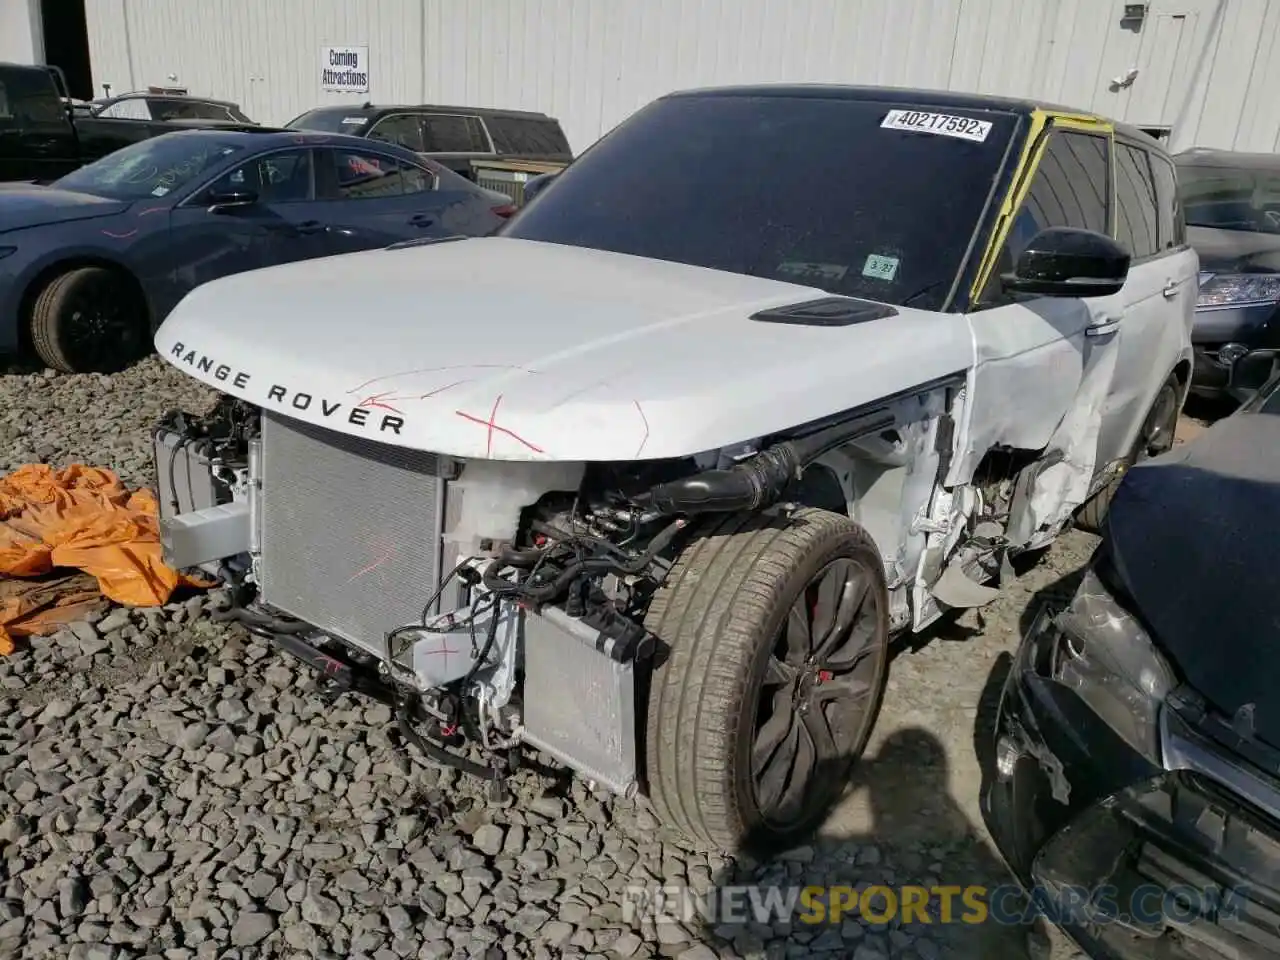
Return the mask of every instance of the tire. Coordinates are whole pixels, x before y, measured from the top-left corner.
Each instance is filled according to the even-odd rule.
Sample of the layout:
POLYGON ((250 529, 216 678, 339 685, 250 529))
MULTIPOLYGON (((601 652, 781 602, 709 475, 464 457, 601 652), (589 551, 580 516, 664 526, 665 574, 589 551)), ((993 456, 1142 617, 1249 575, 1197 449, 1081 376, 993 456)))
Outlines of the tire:
POLYGON ((1182 386, 1177 376, 1172 374, 1161 387, 1143 424, 1134 448, 1125 459, 1120 470, 1096 494, 1080 507, 1075 519, 1075 527, 1100 535, 1108 508, 1129 467, 1172 449, 1174 437, 1181 408, 1179 402, 1182 386))
POLYGON ((888 661, 888 596, 882 559, 870 536, 847 516, 805 507, 787 518, 736 514, 721 520, 682 551, 667 580, 653 596, 644 625, 658 637, 661 651, 650 684, 645 735, 646 787, 657 816, 689 839, 722 850, 743 850, 763 854, 789 846, 817 827, 844 790, 850 769, 864 751, 884 694, 888 661), (824 621, 839 604, 815 605, 816 585, 829 573, 824 596, 847 595, 840 585, 866 585, 860 602, 848 605, 850 626, 835 643, 836 656, 805 665, 786 655, 784 626, 802 596, 809 602, 794 611, 807 630, 811 616, 824 621), (793 786, 798 802, 787 805, 760 803, 761 794, 778 779, 770 775, 759 789, 752 770, 753 750, 773 758, 761 770, 775 775, 783 758, 779 748, 770 753, 762 733, 776 734, 785 727, 787 742, 797 744, 797 757, 814 755, 809 775, 793 786), (828 720, 829 748, 818 753, 812 733, 828 720), (819 707, 798 713, 798 702, 819 707), (765 705, 766 679, 773 691, 765 705))
POLYGON ((99 372, 114 373, 141 357, 149 345, 146 335, 149 326, 143 305, 126 278, 117 271, 99 267, 82 267, 71 269, 51 279, 35 298, 30 317, 31 344, 40 360, 53 369, 65 373, 99 372))

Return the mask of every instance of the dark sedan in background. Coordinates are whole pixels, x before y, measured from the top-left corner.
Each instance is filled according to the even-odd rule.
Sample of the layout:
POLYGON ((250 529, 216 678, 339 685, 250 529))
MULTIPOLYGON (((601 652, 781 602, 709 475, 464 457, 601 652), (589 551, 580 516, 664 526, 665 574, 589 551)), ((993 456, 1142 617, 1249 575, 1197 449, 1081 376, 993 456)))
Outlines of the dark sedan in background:
POLYGON ((505 199, 402 147, 360 138, 264 130, 236 131, 195 130, 164 135, 123 148, 48 185, 0 184, 0 354, 31 348, 46 365, 65 372, 114 371, 150 350, 152 333, 177 302, 195 286, 226 275, 288 262, 377 248, 404 241, 489 233, 514 211, 505 199))
POLYGON ((1271 353, 1255 353, 1237 369, 1243 389, 1273 378, 1238 410, 1192 441, 1129 470, 1109 508, 1098 547, 1077 590, 1048 598, 1025 634, 1005 683, 995 730, 994 768, 983 794, 983 816, 1007 863, 1052 920, 1060 923, 1094 957, 1112 960, 1250 960, 1280 956, 1280 586, 1280 387, 1271 353))
POLYGON ((1229 395, 1240 401, 1245 396, 1232 382, 1232 369, 1238 360, 1253 349, 1280 347, 1280 155, 1195 149, 1175 156, 1181 198, 1188 228, 1188 240, 1200 257, 1201 279, 1199 302, 1192 338, 1196 353, 1192 391, 1203 396, 1229 395))

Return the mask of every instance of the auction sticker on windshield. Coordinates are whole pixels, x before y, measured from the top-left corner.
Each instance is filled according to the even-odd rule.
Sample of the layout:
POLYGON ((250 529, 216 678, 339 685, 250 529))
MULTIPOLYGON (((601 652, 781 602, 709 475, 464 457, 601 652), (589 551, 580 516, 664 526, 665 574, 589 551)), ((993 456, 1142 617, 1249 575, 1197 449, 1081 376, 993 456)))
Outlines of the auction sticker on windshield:
POLYGON ((959 116, 930 112, 894 109, 889 111, 881 125, 882 128, 928 133, 965 139, 983 143, 989 134, 992 126, 992 122, 959 116))

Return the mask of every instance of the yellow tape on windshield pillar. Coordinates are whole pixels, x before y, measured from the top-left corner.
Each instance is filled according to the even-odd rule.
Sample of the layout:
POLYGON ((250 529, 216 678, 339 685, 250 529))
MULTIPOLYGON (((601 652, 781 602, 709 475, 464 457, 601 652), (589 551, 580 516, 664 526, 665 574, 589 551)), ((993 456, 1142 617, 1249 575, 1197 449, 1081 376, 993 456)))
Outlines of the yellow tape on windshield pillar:
POLYGON ((1051 123, 1053 128, 1111 135, 1114 131, 1114 124, 1090 115, 1053 112, 1037 109, 1030 114, 1030 127, 1008 191, 1003 200, 994 231, 982 259, 980 268, 971 289, 970 301, 976 301, 985 287, 1007 237, 1014 214, 1024 201, 1047 144, 1047 137, 1041 136, 1051 123))

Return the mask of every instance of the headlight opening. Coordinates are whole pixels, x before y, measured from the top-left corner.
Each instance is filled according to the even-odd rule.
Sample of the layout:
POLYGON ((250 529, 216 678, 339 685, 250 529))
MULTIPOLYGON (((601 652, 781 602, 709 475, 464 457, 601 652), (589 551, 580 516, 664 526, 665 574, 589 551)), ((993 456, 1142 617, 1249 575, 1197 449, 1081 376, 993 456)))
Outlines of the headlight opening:
POLYGON ((1051 678, 1074 691, 1113 731, 1149 762, 1159 764, 1159 713, 1166 696, 1178 683, 1176 675, 1137 618, 1120 606, 1091 566, 1069 605, 1056 619, 1060 639, 1051 664, 1051 678))
POLYGON ((1208 274, 1203 276, 1199 288, 1197 305, 1202 307, 1211 306, 1232 306, 1280 302, 1280 274, 1208 274))

